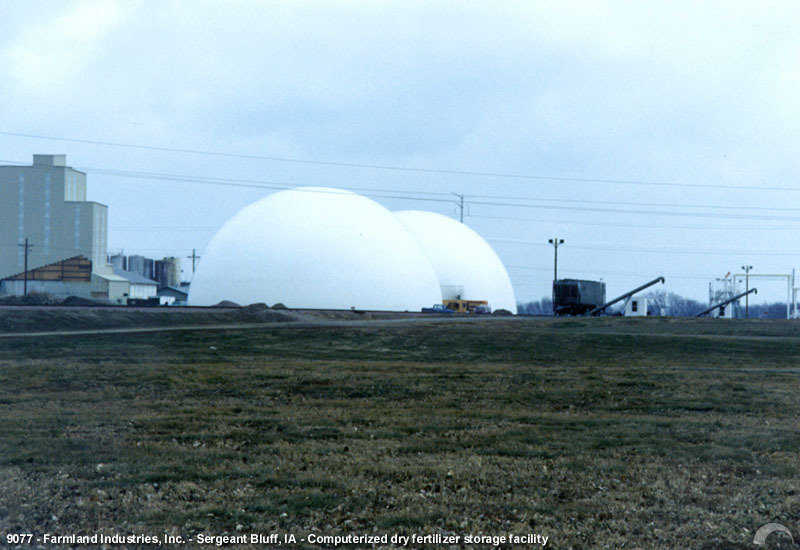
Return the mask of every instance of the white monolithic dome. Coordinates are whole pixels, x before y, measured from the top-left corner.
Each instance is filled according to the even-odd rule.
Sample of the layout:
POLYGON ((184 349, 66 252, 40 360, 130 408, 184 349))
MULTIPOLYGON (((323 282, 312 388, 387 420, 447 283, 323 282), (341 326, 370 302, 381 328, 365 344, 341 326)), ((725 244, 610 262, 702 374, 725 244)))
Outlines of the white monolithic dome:
POLYGON ((291 308, 404 310, 415 311, 442 301, 438 279, 430 262, 418 243, 390 211, 372 200, 348 191, 327 188, 305 187, 274 193, 244 208, 226 222, 208 244, 191 286, 189 300, 192 305, 214 305, 223 300, 244 304, 263 302, 271 305, 280 302, 291 308))
POLYGON ((407 210, 395 212, 395 216, 411 232, 421 245, 433 265, 439 279, 444 299, 455 299, 460 295, 463 300, 487 300, 492 310, 505 309, 517 314, 516 300, 508 274, 502 262, 488 243, 477 233, 465 225, 448 217, 432 212, 407 210))

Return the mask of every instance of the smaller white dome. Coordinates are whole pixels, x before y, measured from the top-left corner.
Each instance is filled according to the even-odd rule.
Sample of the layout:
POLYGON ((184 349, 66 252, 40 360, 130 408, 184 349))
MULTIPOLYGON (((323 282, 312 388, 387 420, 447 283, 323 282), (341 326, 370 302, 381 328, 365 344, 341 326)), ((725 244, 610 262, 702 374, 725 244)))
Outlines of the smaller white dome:
POLYGON ((437 274, 443 297, 447 299, 452 299, 459 295, 466 300, 487 300, 492 310, 505 309, 517 314, 516 300, 508 274, 502 262, 488 243, 476 232, 464 224, 445 216, 431 212, 407 210, 395 212, 396 217, 418 241, 427 255, 437 274))

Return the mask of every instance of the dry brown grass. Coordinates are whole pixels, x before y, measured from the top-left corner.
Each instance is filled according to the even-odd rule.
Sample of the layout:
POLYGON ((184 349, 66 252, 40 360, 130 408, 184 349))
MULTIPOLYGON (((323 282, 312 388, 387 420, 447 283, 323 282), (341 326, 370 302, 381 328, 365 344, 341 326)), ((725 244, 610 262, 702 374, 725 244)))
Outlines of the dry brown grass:
POLYGON ((0 342, 0 423, 5 433, 0 444, 0 532, 72 532, 221 533, 280 532, 337 534, 355 532, 545 534, 554 548, 749 548, 756 527, 774 520, 800 531, 798 361, 800 350, 793 323, 720 323, 692 321, 584 319, 563 321, 496 321, 476 324, 343 327, 12 340, 0 342))

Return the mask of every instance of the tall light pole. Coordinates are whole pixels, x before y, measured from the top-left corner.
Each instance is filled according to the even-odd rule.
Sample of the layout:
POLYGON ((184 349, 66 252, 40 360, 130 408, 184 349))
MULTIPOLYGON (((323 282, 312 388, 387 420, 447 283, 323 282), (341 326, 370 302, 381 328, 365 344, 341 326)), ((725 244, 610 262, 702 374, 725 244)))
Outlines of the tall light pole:
POLYGON ((754 267, 751 265, 746 265, 741 267, 745 271, 746 287, 746 291, 748 292, 745 296, 746 304, 746 318, 749 318, 749 275, 750 270, 754 267))
POLYGON ((554 237, 554 238, 548 240, 548 242, 554 246, 554 284, 557 280, 557 259, 558 255, 557 253, 559 244, 564 244, 565 241, 563 239, 559 239, 554 237))
POLYGON ((547 241, 554 246, 554 276, 552 290, 552 303, 554 315, 556 314, 556 292, 557 272, 557 267, 558 247, 560 244, 564 244, 564 239, 552 238, 547 241))

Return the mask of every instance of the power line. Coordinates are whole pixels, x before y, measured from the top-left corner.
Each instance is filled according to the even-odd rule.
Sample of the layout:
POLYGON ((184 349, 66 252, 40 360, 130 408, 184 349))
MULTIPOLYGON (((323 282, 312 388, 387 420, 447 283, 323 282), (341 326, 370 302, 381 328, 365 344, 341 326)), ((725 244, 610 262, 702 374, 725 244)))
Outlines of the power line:
MULTIPOLYGON (((561 270, 570 273, 588 273, 595 274, 614 275, 634 277, 644 277, 648 276, 638 272, 622 271, 596 270, 582 270, 568 269, 566 270, 561 270)), ((669 279, 681 279, 702 280, 707 281, 714 278, 712 276, 696 275, 669 275, 669 279)), ((507 268, 512 269, 518 269, 532 271, 550 272, 553 268, 524 266, 508 265, 507 268)), ((514 276, 515 284, 518 276, 514 276)))
POLYGON ((165 227, 113 227, 109 228, 110 231, 131 232, 146 232, 169 231, 183 232, 204 231, 214 231, 220 228, 217 226, 209 226, 203 227, 199 226, 193 227, 189 226, 183 227, 178 226, 172 227, 163 226, 165 227))
MULTIPOLYGON (((151 252, 172 252, 177 255, 183 254, 183 252, 191 253, 192 249, 179 247, 169 248, 147 248, 133 247, 129 248, 125 248, 134 252, 140 252, 144 251, 151 252)), ((135 253, 129 253, 125 256, 136 255, 135 253)))
POLYGON ((799 187, 751 186, 742 186, 718 184, 693 184, 635 179, 574 177, 483 171, 456 169, 424 168, 385 164, 356 163, 249 154, 138 144, 92 139, 69 138, 17 132, 0 131, 0 135, 52 141, 79 143, 103 146, 220 157, 293 163, 299 164, 371 169, 406 172, 483 177, 546 181, 635 185, 708 189, 706 188, 770 191, 800 191, 799 187))
POLYGON ((557 210, 576 211, 599 212, 621 214, 646 215, 681 216, 688 217, 704 217, 734 219, 750 219, 769 220, 792 221, 800 221, 800 217, 763 216, 751 215, 742 215, 719 213, 653 211, 643 210, 633 210, 568 206, 517 204, 506 203, 473 201, 470 203, 476 205, 499 206, 525 208, 534 208, 546 210, 557 210))
MULTIPOLYGON (((773 256, 796 256, 800 255, 800 251, 780 252, 770 251, 766 252, 762 251, 744 250, 694 249, 689 250, 685 249, 621 247, 613 247, 601 245, 589 246, 574 245, 569 248, 592 251, 609 251, 614 252, 637 253, 682 254, 680 255, 742 255, 746 254, 750 255, 773 256)), ((494 242, 506 242, 531 246, 547 246, 547 243, 501 238, 486 238, 486 240, 494 242)))
MULTIPOLYGON (((131 248, 136 251, 146 251, 167 252, 181 251, 176 254, 183 254, 183 251, 190 253, 192 249, 183 247, 165 248, 138 248, 131 248)), ((51 246, 48 250, 55 251, 59 251, 65 253, 82 254, 86 251, 81 248, 64 248, 51 246)), ((0 248, 15 248, 23 245, 5 244, 0 244, 0 248)), ((113 249, 115 247, 109 247, 109 249, 113 249)), ((32 248, 34 245, 30 245, 32 248)))
MULTIPOLYGON (((349 190, 358 191, 372 197, 432 202, 455 203, 461 213, 461 221, 463 216, 482 217, 464 213, 465 199, 471 197, 504 200, 525 201, 525 203, 500 203, 468 200, 468 204, 532 208, 577 210, 618 213, 690 216, 694 213, 675 212, 633 211, 614 209, 594 209, 575 207, 530 204, 531 201, 576 203, 581 204, 613 204, 644 207, 695 208, 772 211, 800 211, 800 207, 772 207, 706 204, 700 205, 691 204, 659 203, 540 197, 536 198, 522 196, 468 195, 450 192, 417 191, 349 186, 343 186, 349 190), (419 197, 418 195, 445 197, 455 196, 457 200, 441 198, 437 199, 419 197), (378 193, 390 193, 393 195, 383 195, 378 193)), ((201 176, 90 167, 81 167, 82 171, 112 176, 139 179, 144 179, 236 187, 278 190, 297 189, 301 184, 263 180, 201 176)), ((709 216, 742 219, 737 216, 703 213, 697 213, 699 217, 709 216)), ((760 217, 746 216, 753 219, 770 219, 795 220, 791 218, 760 217)), ((328 191, 302 188, 305 192, 337 192, 334 190, 328 191)), ((25 165, 16 161, 0 160, 0 162, 10 162, 25 165)))
MULTIPOLYGON (((592 246, 576 245, 570 246, 571 249, 594 251, 649 253, 655 253, 667 255, 671 254, 692 255, 750 255, 773 256, 800 256, 800 251, 777 252, 773 251, 741 250, 693 249, 647 248, 625 247, 613 247, 600 244, 592 246)), ((501 242, 531 246, 548 246, 548 243, 515 239, 488 237, 484 239, 493 242, 501 242)), ((191 254, 192 249, 187 247, 159 248, 142 248, 136 247, 131 250, 142 251, 184 251, 191 254)), ((81 252, 80 248, 50 248, 54 250, 60 250, 64 252, 81 252)), ((19 245, 7 244, 0 244, 0 247, 9 248, 14 248, 19 245)), ((506 266, 516 268, 529 269, 523 266, 506 266)))
MULTIPOLYGON (((410 191, 394 189, 370 188, 351 186, 346 186, 347 189, 371 193, 399 193, 411 195, 424 195, 445 197, 454 196, 459 200, 455 201, 440 200, 443 202, 455 202, 463 216, 465 199, 471 204, 483 204, 479 202, 468 200, 473 197, 503 200, 580 203, 593 204, 615 204, 633 206, 681 208, 739 209, 744 210, 785 211, 800 211, 800 207, 770 207, 727 205, 698 205, 690 204, 684 205, 668 203, 650 203, 578 199, 546 198, 537 198, 518 196, 470 195, 456 193, 425 191, 410 191)), ((86 172, 122 177, 176 181, 231 185, 235 183, 251 185, 259 188, 280 189, 297 188, 300 184, 236 178, 225 178, 179 174, 158 173, 101 168, 82 167, 86 172)))
MULTIPOLYGON (((86 167, 80 167, 82 171, 98 174, 120 177, 189 183, 208 185, 217 185, 231 187, 282 190, 292 189, 304 192, 338 194, 342 192, 337 189, 313 189, 297 184, 264 180, 256 180, 236 178, 224 178, 178 174, 173 174, 86 167)), ((416 195, 424 195, 444 197, 451 197, 453 193, 443 192, 421 191, 410 191, 395 189, 386 189, 346 186, 342 189, 358 191, 368 196, 383 198, 401 199, 458 204, 453 198, 443 199, 424 198, 416 195), (383 195, 375 193, 392 193, 396 195, 383 195), (399 196, 395 194, 412 195, 410 196, 399 196)), ((26 163, 1 159, 0 161, 28 167, 26 163)))
POLYGON ((546 223, 558 223, 570 225, 580 225, 610 227, 620 227, 641 229, 641 228, 664 229, 677 229, 700 230, 742 231, 773 230, 797 231, 798 228, 784 225, 778 226, 751 226, 751 227, 735 225, 723 226, 688 226, 664 224, 651 225, 649 224, 624 224, 609 222, 592 222, 564 219, 560 218, 556 219, 528 218, 505 216, 495 216, 468 214, 470 218, 496 219, 501 220, 546 223))
MULTIPOLYGON (((604 204, 634 206, 655 207, 678 208, 697 208, 720 209, 755 210, 778 211, 800 211, 800 207, 771 207, 732 205, 694 204, 656 203, 608 200, 579 199, 559 198, 538 198, 514 196, 472 195, 467 195, 467 198, 484 198, 502 200, 521 200, 529 202, 533 201, 552 202, 560 202, 586 204, 604 204)), ((475 204, 480 204, 473 201, 469 201, 475 204)))
MULTIPOLYGON (((98 168, 83 168, 88 171, 109 175, 123 177, 180 181, 233 186, 242 186, 275 189, 288 189, 297 188, 297 184, 281 183, 268 181, 230 178, 201 177, 188 175, 140 172, 98 168)), ((369 193, 372 197, 387 198, 449 203, 455 202, 461 213, 461 219, 463 223, 465 195, 456 193, 421 191, 412 191, 346 186, 347 189, 369 193), (445 196, 455 195, 458 201, 443 199, 434 200, 413 196, 416 195, 445 196), (378 195, 374 193, 399 193, 412 196, 405 197, 378 195)), ((572 202, 594 204, 620 204, 634 206, 658 206, 665 207, 758 210, 767 211, 800 211, 800 208, 795 208, 722 205, 684 205, 664 203, 646 203, 607 201, 582 199, 568 199, 548 198, 534 199, 527 197, 515 196, 496 197, 491 195, 481 195, 481 197, 500 198, 528 201, 537 200, 553 202, 572 202)), ((547 208, 548 206, 520 204, 514 206, 547 208)), ((470 201, 474 204, 488 204, 483 202, 470 201)), ((672 215, 680 215, 681 213, 672 213, 672 215)))
MULTIPOLYGON (((662 215, 786 221, 800 221, 800 218, 707 213, 703 212, 639 211, 621 209, 593 208, 572 206, 528 204, 533 201, 597 204, 616 204, 632 206, 657 206, 667 208, 697 208, 784 211, 796 211, 800 208, 730 206, 722 205, 689 205, 654 203, 644 203, 598 200, 539 198, 516 196, 469 195, 469 197, 528 202, 520 204, 482 201, 469 201, 473 204, 509 207, 534 208, 545 210, 566 210, 650 215, 662 215)), ((131 171, 97 168, 84 168, 92 172, 111 176, 161 180, 233 187, 277 189, 294 189, 294 184, 255 180, 208 177, 153 172, 131 171)), ((636 253, 683 254, 744 254, 760 256, 795 256, 800 252, 773 252, 667 249, 606 247, 602 246, 574 246, 570 248, 585 250, 636 253)), ((394 195, 371 195, 384 198, 454 203, 452 198, 428 198, 412 195, 426 195, 430 197, 443 197, 455 194, 460 199, 458 203, 463 216, 463 195, 443 192, 392 190, 356 187, 351 189, 362 190, 372 193, 390 193, 394 195), (397 196, 404 194, 413 196, 397 196)), ((188 226, 156 226, 152 228, 111 228, 120 231, 142 231, 177 230, 196 231, 204 228, 188 226)), ((560 223, 581 223, 587 225, 603 225, 641 228, 646 226, 638 224, 619 224, 580 222, 570 222, 563 220, 554 220, 560 223)), ((703 227, 671 226, 677 228, 706 230, 713 229, 736 230, 748 229, 741 227, 703 227)), ((472 217, 516 220, 521 221, 539 221, 534 219, 475 215, 466 214, 472 217)), ((508 239, 487 239, 495 241, 546 246, 541 243, 508 239)), ((301 188, 297 191, 317 193, 341 193, 335 190, 301 188)), ((173 251, 178 249, 138 249, 142 251, 173 251)), ((754 229, 791 229, 784 227, 759 227, 754 229)), ((639 182, 650 185, 669 185, 665 183, 639 182)), ((693 185, 689 187, 722 187, 709 185, 693 185)), ((587 180, 578 181, 610 182, 610 180, 587 180)), ((722 186, 727 188, 744 189, 748 187, 722 186)), ((800 190, 800 188, 780 188, 780 190, 800 190)), ((362 165, 362 167, 380 167, 376 165, 362 165)), ((674 276, 674 278, 691 278, 688 276, 674 276)), ((422 169, 408 169, 416 171, 431 171, 422 169)), ((508 266, 514 268, 525 269, 521 266, 508 266)), ((563 178, 540 178, 557 180, 563 178)), ((650 227, 671 227, 666 225, 650 227)), ((707 280, 707 277, 693 277, 707 280)), ((210 154, 228 155, 223 153, 210 154)), ((752 187, 761 190, 765 188, 752 187)))
MULTIPOLYGON (((455 203, 460 211, 463 222, 465 198, 484 198, 502 200, 526 201, 514 204, 467 200, 470 204, 549 209, 570 209, 565 206, 554 206, 529 204, 533 201, 565 203, 638 206, 673 208, 702 208, 735 210, 782 211, 799 212, 799 207, 775 207, 703 204, 685 204, 562 198, 542 197, 537 198, 521 196, 499 195, 468 195, 438 191, 412 191, 366 187, 344 186, 348 190, 358 191, 372 197, 434 202, 455 203), (445 197, 455 196, 457 200, 441 198, 436 200, 419 197, 418 195, 445 197), (393 195, 382 195, 377 193, 390 193, 393 195), (398 193, 404 195, 399 198, 398 193)), ((300 184, 239 178, 225 178, 156 172, 147 172, 95 167, 79 167, 84 171, 93 173, 125 178, 144 179, 236 187, 279 190, 297 189, 300 184)), ((691 213, 673 212, 669 213, 646 211, 640 213, 690 216, 691 213)), ((604 212, 614 212, 639 213, 623 210, 583 209, 575 207, 574 209, 604 212)), ((20 165, 26 165, 17 161, 0 160, 0 162, 9 162, 20 165)), ((309 192, 334 192, 320 190, 302 189, 309 192)), ((718 214, 697 214, 701 216, 721 216, 718 214)))
MULTIPOLYGON (((311 188, 286 184, 266 184, 244 183, 237 183, 229 181, 210 181, 198 178, 181 180, 173 180, 204 185, 215 185, 231 187, 264 189, 283 190, 294 190, 300 192, 328 194, 341 194, 341 190, 333 189, 328 190, 316 188, 311 188)), ((371 189, 363 189, 362 195, 374 198, 382 198, 454 204, 456 202, 452 199, 427 198, 411 196, 378 194, 373 193, 371 189)), ((405 191, 396 190, 394 191, 383 191, 389 193, 409 193, 405 191)), ((169 179, 171 178, 149 177, 143 179, 169 179)), ((125 177, 135 177, 139 178, 143 176, 122 176, 125 177)))
MULTIPOLYGON (((217 183, 224 184, 233 183, 252 184, 253 186, 274 189, 298 188, 301 185, 284 182, 277 182, 266 180, 245 179, 241 178, 199 176, 183 174, 176 174, 153 172, 133 171, 118 169, 87 167, 81 167, 83 171, 99 174, 140 179, 148 179, 167 180, 192 183, 193 182, 217 183)), ((453 193, 426 191, 408 191, 396 189, 386 189, 351 186, 346 187, 350 189, 361 191, 385 193, 405 193, 417 195, 424 195, 449 197, 453 193)))

